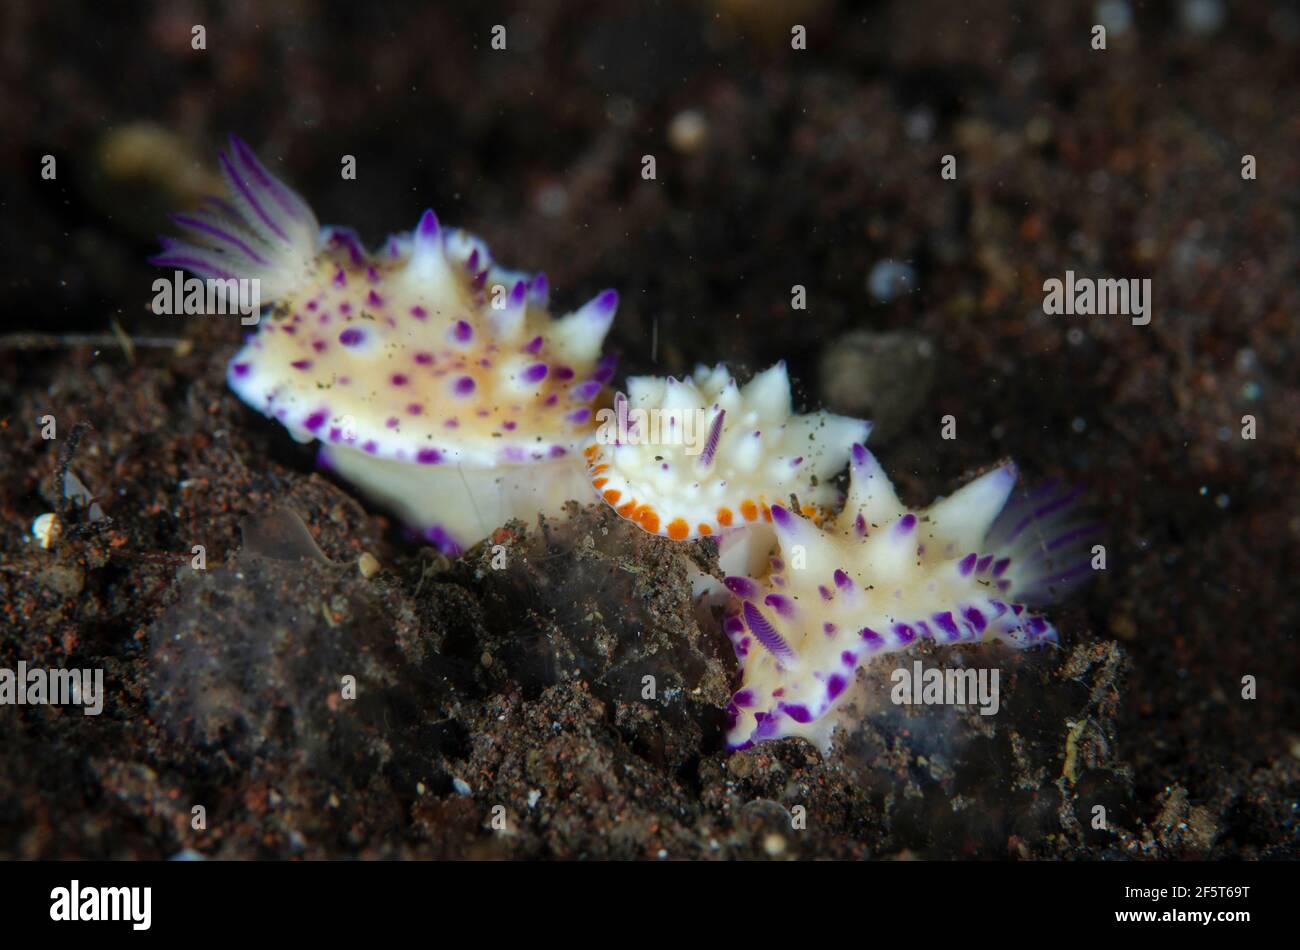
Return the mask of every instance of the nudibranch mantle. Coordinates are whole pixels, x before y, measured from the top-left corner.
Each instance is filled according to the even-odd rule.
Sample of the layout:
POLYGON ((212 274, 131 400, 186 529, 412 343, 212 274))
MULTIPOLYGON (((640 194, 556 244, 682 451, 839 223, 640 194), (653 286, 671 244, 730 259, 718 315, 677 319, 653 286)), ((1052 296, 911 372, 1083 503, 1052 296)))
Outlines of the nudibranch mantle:
POLYGON ((1080 551, 1097 526, 1078 524, 1071 507, 1077 492, 1049 486, 1007 505, 1018 474, 1011 463, 993 470, 925 509, 909 513, 876 460, 862 445, 854 445, 845 509, 819 526, 777 504, 771 508, 779 548, 766 579, 731 576, 725 581, 733 596, 724 625, 741 665, 741 683, 728 708, 728 745, 735 750, 786 736, 802 736, 828 752, 840 710, 851 709, 857 670, 876 657, 907 649, 925 638, 944 644, 999 640, 1019 649, 1057 641, 1055 628, 1026 605, 1050 601, 1091 571, 1080 551))
POLYGON ((459 229, 446 228, 427 210, 413 231, 393 236, 373 255, 348 228, 320 227, 307 203, 263 167, 246 144, 232 136, 230 151, 219 156, 229 194, 193 214, 174 217, 190 234, 188 242, 167 239, 153 263, 220 280, 257 278, 271 314, 228 364, 228 383, 245 402, 285 425, 299 441, 321 440, 321 461, 398 514, 445 550, 455 552, 516 516, 531 521, 539 511, 559 511, 565 500, 590 497, 579 451, 592 430, 596 405, 615 368, 599 351, 617 309, 617 293, 608 289, 565 318, 550 318, 547 278, 498 267, 483 241, 459 229))
POLYGON ((649 532, 678 540, 725 534, 733 529, 770 523, 772 503, 788 503, 794 494, 804 515, 817 518, 840 501, 832 479, 846 465, 851 445, 867 439, 871 423, 823 412, 794 415, 789 375, 783 361, 758 374, 741 388, 724 365, 698 367, 689 378, 629 377, 626 395, 620 394, 584 450, 593 486, 611 507, 649 532))

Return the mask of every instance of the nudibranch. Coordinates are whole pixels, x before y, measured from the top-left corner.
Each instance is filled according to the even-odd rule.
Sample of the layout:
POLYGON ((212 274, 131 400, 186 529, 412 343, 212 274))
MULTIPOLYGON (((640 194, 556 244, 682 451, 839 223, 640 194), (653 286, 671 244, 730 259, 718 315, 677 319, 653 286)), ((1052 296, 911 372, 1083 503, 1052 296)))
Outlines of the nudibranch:
POLYGON ((692 377, 682 379, 641 376, 627 379, 627 393, 616 395, 614 408, 600 411, 600 423, 584 451, 592 486, 613 509, 648 532, 680 541, 706 536, 719 536, 724 566, 732 570, 745 570, 752 551, 760 553, 764 564, 771 545, 772 504, 790 504, 793 495, 803 515, 818 519, 839 504, 840 494, 832 480, 846 464, 851 446, 868 438, 870 423, 821 411, 803 415, 793 414, 790 378, 782 361, 755 376, 741 388, 724 364, 697 367, 692 377), (744 554, 728 559, 728 551, 743 534, 748 540, 744 554))
POLYGON ((513 517, 533 521, 539 511, 558 511, 567 500, 591 497, 580 451, 594 427, 594 414, 614 365, 600 351, 617 309, 617 292, 608 289, 562 319, 549 316, 547 278, 498 267, 482 240, 461 230, 443 227, 430 209, 411 232, 391 236, 378 252, 369 253, 351 229, 320 226, 306 202, 265 168, 245 143, 234 137, 219 161, 229 193, 193 214, 173 217, 190 234, 187 242, 164 238, 164 251, 151 261, 214 280, 256 279, 270 312, 228 365, 228 383, 245 402, 283 424, 299 441, 321 440, 321 461, 450 554, 473 543, 513 517))
POLYGON ((1055 628, 1029 606, 1049 602, 1090 573, 1083 549, 1097 526, 1079 523, 1073 503, 1079 491, 1049 485, 1008 505, 1018 474, 1011 463, 992 470, 927 508, 912 513, 905 508, 873 455, 861 444, 853 445, 849 488, 843 511, 819 525, 777 503, 770 506, 779 548, 766 577, 728 576, 726 584, 734 596, 723 624, 741 665, 741 683, 728 708, 728 744, 733 750, 785 736, 802 736, 828 752, 834 730, 854 704, 857 670, 881 655, 905 650, 926 638, 943 645, 996 639, 1019 649, 1057 641, 1055 628))

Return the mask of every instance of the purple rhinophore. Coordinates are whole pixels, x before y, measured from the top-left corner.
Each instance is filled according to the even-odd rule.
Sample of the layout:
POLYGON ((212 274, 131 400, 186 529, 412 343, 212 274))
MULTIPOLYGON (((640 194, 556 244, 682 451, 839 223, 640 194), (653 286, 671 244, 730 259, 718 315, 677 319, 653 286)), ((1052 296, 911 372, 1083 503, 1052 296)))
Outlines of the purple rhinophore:
MULTIPOLYGON (((719 443, 726 411, 721 409, 711 423, 709 433, 699 458, 699 463, 703 468, 711 465, 719 443)), ((773 513, 775 518, 776 506, 773 506, 773 513)))
POLYGON ((775 656, 788 659, 794 657, 794 652, 781 635, 751 601, 744 601, 743 612, 747 626, 764 647, 775 656))

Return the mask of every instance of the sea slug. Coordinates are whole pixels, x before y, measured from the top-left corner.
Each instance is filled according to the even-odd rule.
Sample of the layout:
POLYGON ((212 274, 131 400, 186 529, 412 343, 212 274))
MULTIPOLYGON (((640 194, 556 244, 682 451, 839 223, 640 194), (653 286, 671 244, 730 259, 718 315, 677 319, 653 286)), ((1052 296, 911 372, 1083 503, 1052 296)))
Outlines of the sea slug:
POLYGON ((699 366, 689 378, 632 377, 627 380, 627 395, 617 394, 614 408, 600 411, 601 422, 584 450, 593 488, 610 506, 648 532, 680 541, 706 536, 717 537, 724 570, 740 572, 765 563, 775 539, 770 528, 772 503, 790 504, 793 495, 803 515, 817 519, 839 506, 840 494, 833 480, 847 463, 851 446, 866 439, 872 427, 868 422, 823 412, 794 415, 790 379, 784 362, 778 362, 740 387, 725 365, 699 366))
POLYGON ((779 547, 766 577, 728 576, 726 584, 734 596, 723 625, 741 664, 741 683, 728 708, 728 746, 735 749, 786 736, 802 736, 828 752, 841 713, 854 708, 856 671, 877 656, 906 649, 925 638, 943 644, 996 639, 1019 649, 1057 641, 1056 630, 1029 606, 1049 602, 1090 575, 1084 548, 1098 526, 1080 522, 1073 503, 1080 491, 1050 484, 1007 504, 1018 477, 1014 464, 997 467, 922 511, 910 512, 902 504, 874 456, 861 444, 853 446, 849 490, 843 511, 819 525, 779 504, 770 507, 779 547))
POLYGON ((413 231, 391 236, 377 253, 369 253, 350 229, 320 226, 306 202, 267 170, 244 142, 235 137, 219 159, 229 194, 192 214, 174 216, 189 240, 164 239, 164 249, 151 262, 215 280, 257 280, 270 313, 228 365, 228 383, 245 402, 283 424, 299 441, 321 440, 321 462, 396 513, 444 551, 454 554, 512 518, 534 519, 539 511, 557 512, 569 499, 591 497, 580 451, 593 428, 595 412, 615 366, 600 350, 617 308, 617 293, 609 289, 564 318, 551 319, 546 277, 501 269, 479 238, 444 226, 427 210, 413 231))

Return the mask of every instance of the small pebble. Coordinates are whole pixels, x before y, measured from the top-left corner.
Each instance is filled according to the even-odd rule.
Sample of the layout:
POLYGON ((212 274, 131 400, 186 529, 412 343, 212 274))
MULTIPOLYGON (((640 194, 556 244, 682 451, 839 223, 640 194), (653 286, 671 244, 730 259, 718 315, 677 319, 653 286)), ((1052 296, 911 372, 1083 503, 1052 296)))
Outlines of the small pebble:
POLYGON ((368 552, 364 552, 360 556, 357 563, 359 572, 363 578, 368 579, 374 576, 379 571, 381 566, 378 560, 368 552))
POLYGON ((707 121, 700 112, 693 110, 684 110, 673 117, 668 128, 669 142, 676 150, 685 154, 690 154, 699 150, 707 139, 708 131, 707 121))
POLYGON ((62 531, 62 525, 56 513, 45 513, 33 520, 31 527, 31 535, 41 544, 42 548, 47 550, 57 541, 62 531))

